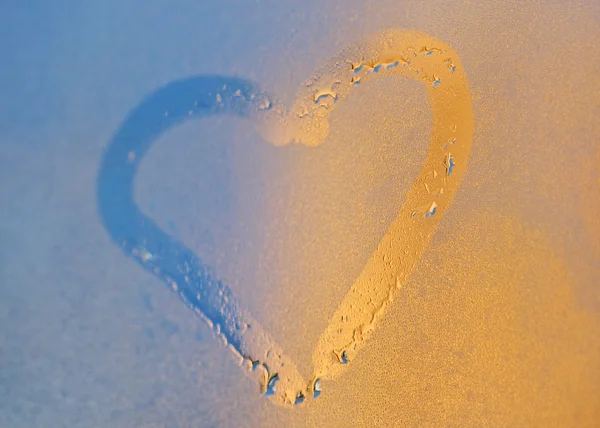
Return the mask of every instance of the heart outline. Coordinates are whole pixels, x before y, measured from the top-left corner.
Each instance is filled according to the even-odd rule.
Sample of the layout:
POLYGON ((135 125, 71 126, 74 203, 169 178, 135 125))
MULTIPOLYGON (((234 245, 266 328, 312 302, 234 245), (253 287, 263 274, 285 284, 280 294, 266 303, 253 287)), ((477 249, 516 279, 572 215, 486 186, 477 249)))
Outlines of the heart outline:
POLYGON ((186 304, 204 318, 249 372, 262 367, 261 390, 279 404, 293 404, 301 402, 312 393, 317 396, 319 379, 336 377, 356 354, 397 291, 407 280, 453 199, 465 171, 472 140, 474 121, 467 81, 456 52, 443 42, 422 33, 389 29, 367 38, 349 47, 326 63, 298 94, 296 104, 289 110, 247 80, 217 76, 198 76, 173 82, 157 90, 130 113, 113 136, 103 156, 98 175, 97 198, 100 217, 110 237, 130 257, 177 292, 186 304), (139 210, 133 199, 133 180, 142 159, 159 135, 189 119, 225 114, 252 119, 263 138, 278 145, 296 141, 312 146, 321 145, 328 133, 328 115, 356 85, 356 78, 367 81, 384 74, 399 74, 425 82, 430 96, 434 121, 429 149, 423 166, 399 213, 332 318, 313 354, 314 373, 308 382, 299 374, 293 362, 235 298, 229 287, 211 275, 210 270, 189 248, 165 233, 139 210), (327 109, 322 108, 321 93, 328 101, 327 109), (439 193, 432 198, 430 187, 439 193), (397 257, 398 250, 402 251, 404 258, 397 257), (331 81, 338 83, 334 91, 331 81))

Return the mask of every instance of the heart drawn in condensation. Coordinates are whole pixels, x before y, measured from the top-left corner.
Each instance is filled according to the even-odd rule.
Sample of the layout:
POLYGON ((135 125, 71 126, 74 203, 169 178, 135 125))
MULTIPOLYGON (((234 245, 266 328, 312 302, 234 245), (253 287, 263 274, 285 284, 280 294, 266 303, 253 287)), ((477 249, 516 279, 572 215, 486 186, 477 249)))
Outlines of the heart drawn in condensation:
POLYGON ((320 380, 337 377, 357 353, 398 290, 405 284, 453 199, 466 169, 473 136, 474 119, 466 76, 456 52, 447 44, 422 33, 392 29, 380 32, 349 47, 330 60, 302 87, 292 108, 287 108, 246 80, 219 76, 198 76, 174 82, 157 90, 130 113, 112 139, 103 157, 98 177, 97 194, 100 216, 109 235, 124 252, 178 293, 187 305, 204 318, 227 348, 235 355, 240 366, 254 378, 259 371, 260 390, 277 404, 293 405, 320 394, 320 380), (190 119, 225 114, 249 118, 266 141, 279 145, 296 142, 310 146, 322 144, 328 134, 328 116, 351 90, 361 90, 362 83, 383 75, 398 75, 418 80, 427 87, 433 114, 433 126, 427 156, 402 208, 334 314, 313 352, 313 374, 303 378, 292 360, 233 295, 231 289, 212 275, 211 269, 183 244, 164 232, 138 208, 133 199, 133 182, 142 158, 157 138, 167 130, 190 119))

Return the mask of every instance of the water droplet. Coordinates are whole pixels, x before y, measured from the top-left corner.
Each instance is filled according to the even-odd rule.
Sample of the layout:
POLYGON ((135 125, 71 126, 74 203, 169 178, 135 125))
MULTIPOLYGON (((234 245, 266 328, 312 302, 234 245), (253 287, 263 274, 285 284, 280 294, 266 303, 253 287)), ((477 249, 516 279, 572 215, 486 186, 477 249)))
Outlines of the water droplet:
POLYGON ((435 215, 437 210, 437 204, 434 202, 433 201, 431 205, 425 214, 424 217, 426 218, 431 217, 435 215))
POLYGON ((320 382, 321 382, 320 378, 317 378, 314 383, 313 386, 313 398, 317 398, 320 396, 321 392, 321 386, 320 382))
POLYGON ((272 104, 269 98, 263 96, 258 105, 258 109, 261 110, 267 110, 271 108, 272 104))
POLYGON ((400 63, 400 61, 396 60, 398 61, 395 61, 387 65, 386 68, 387 69, 389 70, 390 69, 396 68, 400 63))
POLYGON ((275 388, 276 384, 279 380, 279 375, 276 373, 270 377, 267 383, 266 388, 264 395, 267 396, 273 396, 275 393, 275 388))
POLYGON ((323 99, 330 97, 335 101, 337 100, 337 94, 334 92, 330 90, 325 90, 317 92, 313 97, 313 100, 315 104, 317 104, 323 99))
POLYGON ((341 351, 341 354, 339 351, 333 350, 333 352, 339 364, 348 364, 349 361, 347 357, 347 353, 346 350, 341 351))
POLYGON ((349 60, 345 60, 346 63, 350 64, 350 69, 356 73, 359 72, 362 67, 362 60, 358 62, 353 62, 349 60))
POLYGON ((140 252, 140 256, 141 260, 145 263, 152 259, 153 257, 152 253, 145 249, 141 249, 140 252))
POLYGON ((448 148, 448 147, 452 145, 456 142, 456 138, 455 138, 450 141, 448 141, 445 145, 444 143, 443 150, 444 150, 448 148))
POLYGON ((449 153, 446 158, 445 164, 446 163, 447 174, 449 177, 453 171, 455 164, 454 159, 450 153, 449 153))
POLYGON ((381 64, 376 64, 371 70, 372 73, 378 73, 381 69, 383 65, 381 64))
POLYGON ((449 58, 444 61, 444 62, 451 71, 453 74, 455 71, 456 67, 453 63, 452 59, 450 58, 449 58))
POLYGON ((434 80, 432 84, 433 87, 435 87, 439 85, 441 83, 440 78, 434 75, 434 77, 433 75, 434 80))
POLYGON ((296 394, 295 402, 294 400, 294 405, 298 405, 304 402, 305 398, 304 394, 300 391, 296 394))
POLYGON ((423 47, 420 52, 424 54, 424 56, 430 56, 434 53, 436 52, 441 54, 442 53, 440 49, 434 47, 430 49, 426 47, 423 47))

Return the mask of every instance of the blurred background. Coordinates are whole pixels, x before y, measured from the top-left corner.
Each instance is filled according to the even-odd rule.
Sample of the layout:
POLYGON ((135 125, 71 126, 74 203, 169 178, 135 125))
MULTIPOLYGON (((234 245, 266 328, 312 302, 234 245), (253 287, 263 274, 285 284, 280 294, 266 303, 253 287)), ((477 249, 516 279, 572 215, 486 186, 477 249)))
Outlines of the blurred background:
MULTIPOLYGON (((595 427, 600 425, 600 153, 599 3, 595 1, 333 1, 137 1, 57 2, 5 2, 0 5, 0 427, 372 427, 523 426, 595 427), (311 73, 350 43, 388 27, 424 31, 456 48, 469 79, 475 117, 473 149, 463 184, 423 258, 359 356, 338 380, 324 383, 320 399, 292 409, 278 408, 259 394, 255 383, 243 374, 206 324, 159 280, 128 259, 110 239, 97 212, 96 187, 102 154, 128 113, 163 85, 197 75, 234 76, 250 80, 288 104, 311 73)), ((247 120, 222 116, 189 121, 158 137, 146 155, 135 179, 134 194, 138 207, 165 231, 192 249, 234 293, 307 373, 318 337, 398 212, 424 158, 432 127, 426 90, 413 80, 381 79, 355 92, 334 113, 328 140, 315 150, 300 146, 275 147, 264 142, 247 120)))

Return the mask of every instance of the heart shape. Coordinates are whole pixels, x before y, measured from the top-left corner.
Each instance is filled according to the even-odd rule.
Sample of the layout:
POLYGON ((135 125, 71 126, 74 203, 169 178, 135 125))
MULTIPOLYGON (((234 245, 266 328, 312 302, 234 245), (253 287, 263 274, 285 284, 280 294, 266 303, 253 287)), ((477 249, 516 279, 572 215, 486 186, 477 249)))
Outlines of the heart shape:
POLYGON ((466 77, 456 53, 450 46, 430 36, 415 32, 391 29, 381 32, 349 47, 327 62, 298 93, 296 102, 289 110, 251 82, 241 79, 216 76, 199 76, 177 81, 157 90, 130 113, 113 137, 103 157, 98 177, 97 196, 100 216, 110 237, 124 252, 178 293, 187 305, 206 320, 248 373, 261 369, 261 391, 279 404, 298 404, 310 395, 317 397, 320 392, 320 379, 337 377, 354 357, 397 292, 407 280, 452 201, 465 171, 473 135, 473 113, 466 77), (234 297, 229 287, 210 274, 210 269, 189 249, 163 231, 138 209, 133 197, 133 182, 142 158, 157 138, 167 130, 189 119, 221 114, 235 115, 253 120, 264 139, 278 146, 293 141, 312 146, 321 145, 328 133, 328 116, 343 99, 363 82, 391 74, 417 79, 426 85, 433 113, 433 128, 427 156, 403 207, 333 316, 313 354, 314 373, 308 380, 302 377, 291 360, 260 325, 234 297))

